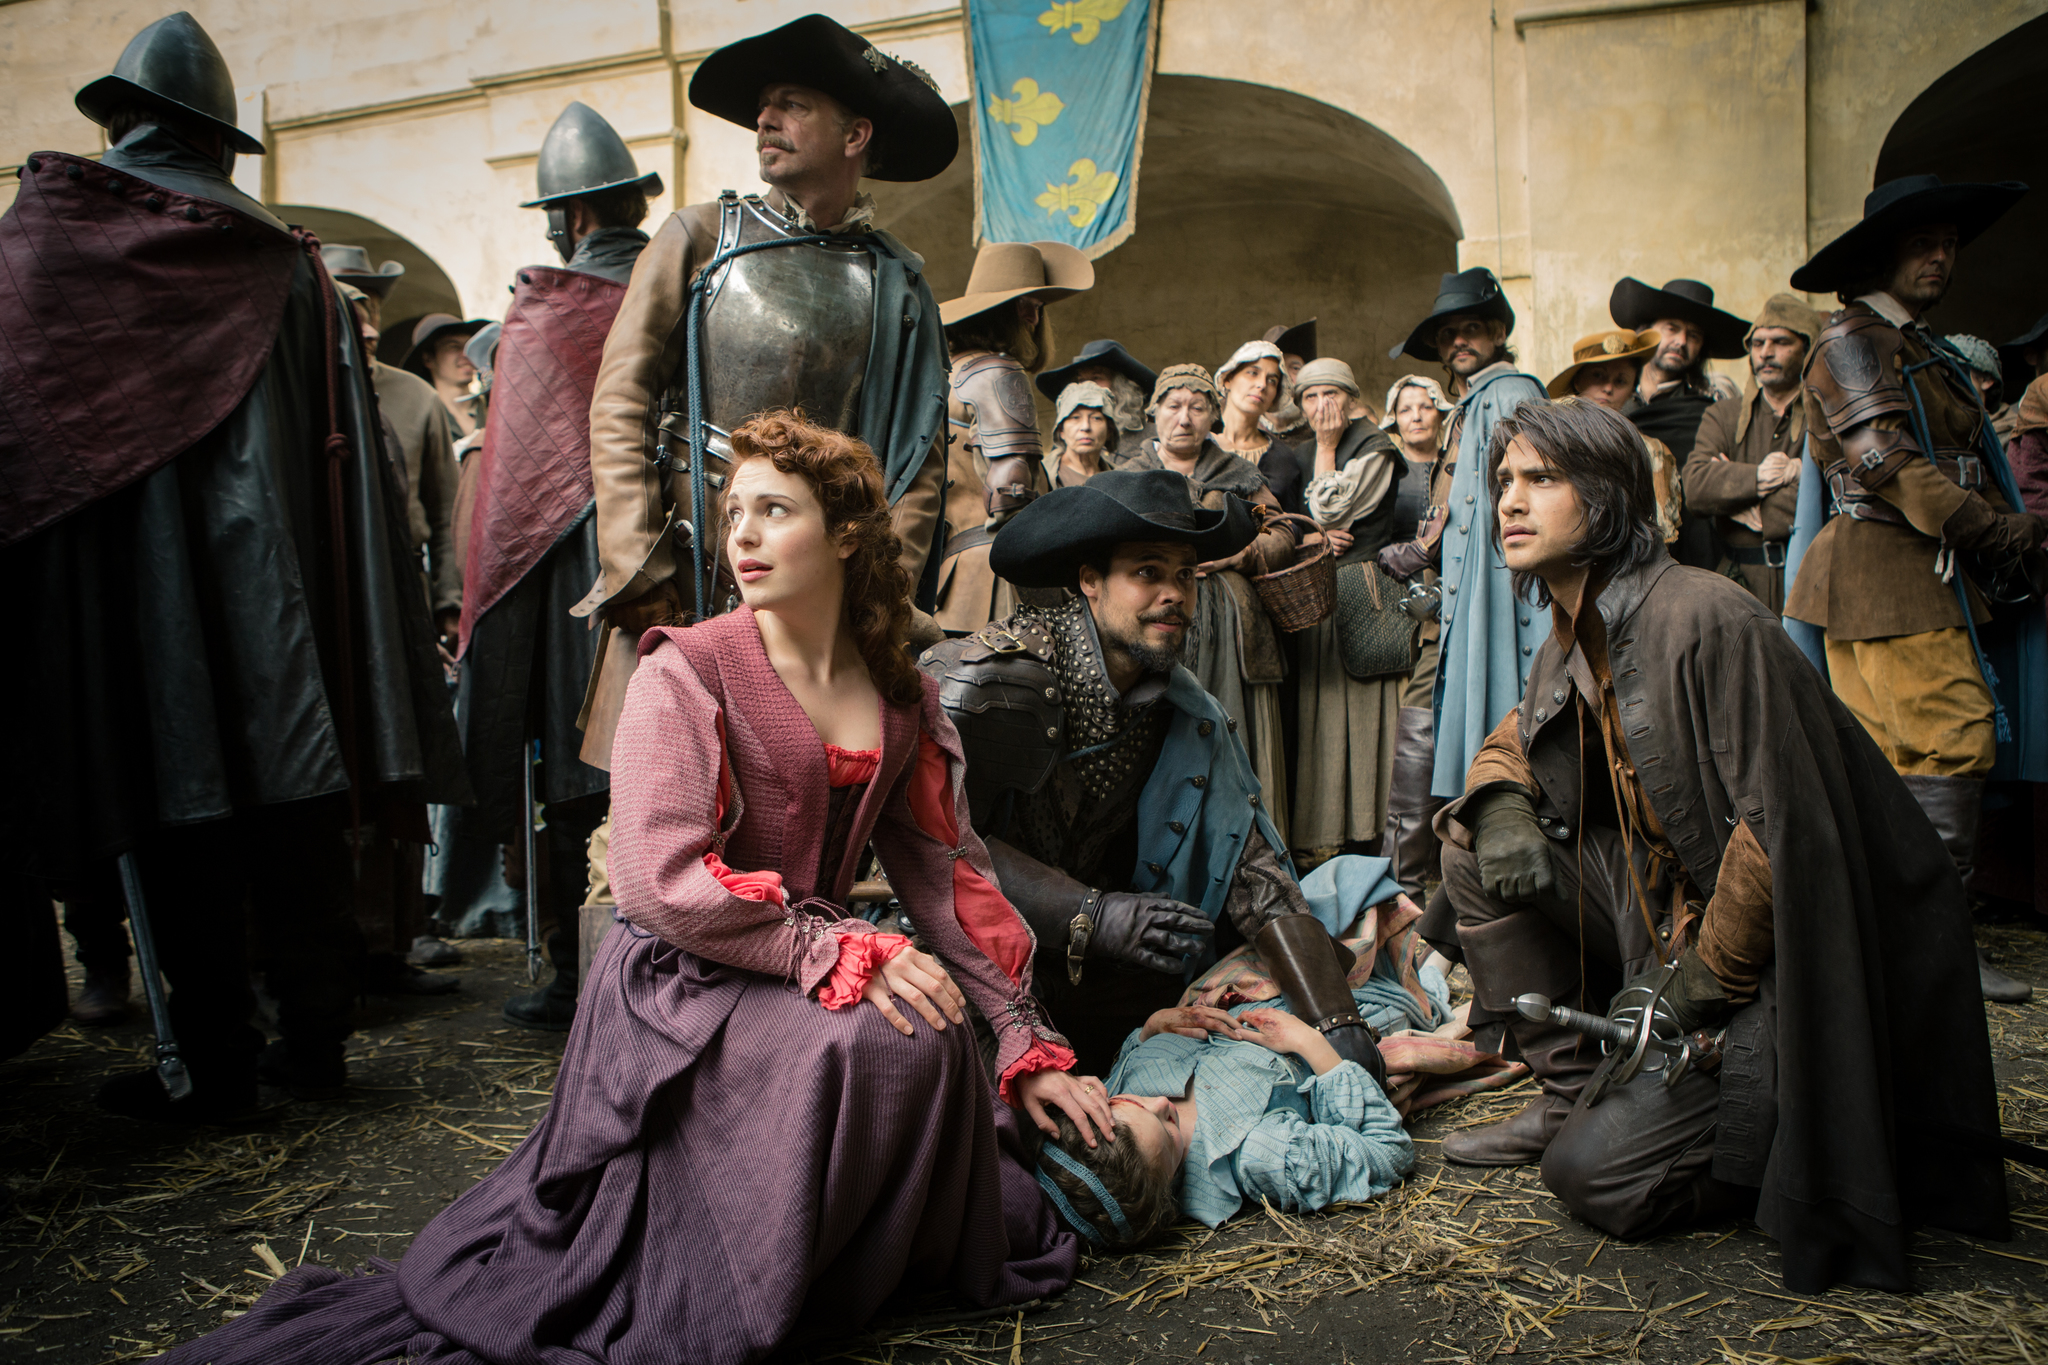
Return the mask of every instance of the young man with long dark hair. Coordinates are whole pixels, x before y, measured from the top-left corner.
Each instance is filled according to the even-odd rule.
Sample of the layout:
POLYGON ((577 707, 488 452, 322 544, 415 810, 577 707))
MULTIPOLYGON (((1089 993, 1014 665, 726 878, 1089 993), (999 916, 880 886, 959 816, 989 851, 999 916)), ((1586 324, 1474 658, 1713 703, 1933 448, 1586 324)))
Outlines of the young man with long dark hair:
POLYGON ((1624 417, 1578 399, 1525 404, 1497 426, 1486 458, 1499 547, 1523 601, 1551 616, 1520 707, 1509 712, 1472 763, 1465 793, 1439 816, 1446 890, 1475 990, 1474 1027, 1505 1020, 1542 1087, 1515 1118, 1446 1138, 1445 1157, 1470 1165, 1541 1164, 1546 1184, 1581 1218, 1615 1237, 1634 1238, 1746 1207, 1782 1245, 1787 1285, 1807 1293, 1836 1281, 1905 1290, 1909 1226, 1916 1221, 1993 1237, 2007 1232, 2001 1166, 1957 1142, 1996 1131, 1996 1105, 1961 881, 1903 782, 1763 605, 1727 578, 1674 564, 1654 526, 1652 487, 1638 434, 1624 417), (1519 1016, 1515 999, 1528 992, 1600 1015, 1623 986, 1658 990, 1668 1036, 1704 1034, 1719 1056, 1669 1085, 1655 1068, 1598 1092, 1599 1047, 1557 1023, 1519 1016), (1943 1115, 1939 1126, 1915 1128, 1915 1114, 1943 1115))

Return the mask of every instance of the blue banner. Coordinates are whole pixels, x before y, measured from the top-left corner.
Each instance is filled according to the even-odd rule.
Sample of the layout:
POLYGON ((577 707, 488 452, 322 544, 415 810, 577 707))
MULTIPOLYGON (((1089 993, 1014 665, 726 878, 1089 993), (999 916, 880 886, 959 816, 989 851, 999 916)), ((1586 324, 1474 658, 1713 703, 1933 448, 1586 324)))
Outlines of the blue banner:
POLYGON ((1135 206, 1159 0, 968 0, 969 49, 973 88, 978 242, 1062 241, 1098 258, 1128 238, 1135 228, 1135 206))

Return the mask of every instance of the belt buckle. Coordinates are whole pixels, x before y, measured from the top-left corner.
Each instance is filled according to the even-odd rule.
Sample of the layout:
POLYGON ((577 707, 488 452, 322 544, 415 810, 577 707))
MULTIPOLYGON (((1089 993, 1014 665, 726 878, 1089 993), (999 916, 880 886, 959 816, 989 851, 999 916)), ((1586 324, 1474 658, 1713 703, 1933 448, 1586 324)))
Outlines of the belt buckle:
POLYGON ((1968 491, 1980 488, 1983 482, 1983 460, 1976 456, 1958 456, 1957 461, 1957 484, 1968 491))
POLYGON ((1786 560, 1787 543, 1783 541, 1763 541, 1762 548, 1764 566, 1776 569, 1786 568, 1786 560))

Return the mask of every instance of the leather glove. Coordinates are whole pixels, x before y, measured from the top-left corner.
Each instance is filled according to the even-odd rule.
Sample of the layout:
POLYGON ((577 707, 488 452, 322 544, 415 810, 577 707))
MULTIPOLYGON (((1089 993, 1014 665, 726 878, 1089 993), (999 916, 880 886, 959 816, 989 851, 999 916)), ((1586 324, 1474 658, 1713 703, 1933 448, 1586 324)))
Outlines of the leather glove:
POLYGON ((1004 456, 989 461, 986 506, 989 529, 997 528, 1038 496, 1032 487, 1031 461, 1023 456, 1004 456))
POLYGON ((1550 859, 1550 841, 1538 827, 1529 795, 1520 786, 1507 786, 1481 796, 1475 803, 1474 817, 1470 822, 1482 888, 1494 898, 1512 903, 1534 901, 1553 892, 1556 880, 1550 859))
POLYGON ((1377 552, 1376 561, 1383 570, 1395 578, 1403 580, 1409 579, 1430 565, 1429 549, 1416 540, 1386 545, 1377 552))
MULTIPOLYGON (((1699 957, 1695 948, 1689 946, 1679 955, 1677 974, 1663 995, 1663 1004, 1683 1035, 1718 1024, 1732 1012, 1735 1004, 1726 995, 1718 980, 1699 957)), ((1628 983, 1630 987, 1649 982, 1662 968, 1654 966, 1628 983)))
POLYGON ((2048 525, 2040 516, 2028 513, 1999 513, 1982 497, 1967 495, 1942 525, 1942 541, 1965 552, 1970 558, 1980 587, 1995 601, 2019 603, 2041 593, 2043 568, 2038 550, 2048 532, 2048 525))
POLYGON ((1948 544, 2000 560, 2011 559, 2042 544, 2048 528, 2042 517, 2029 513, 2000 513, 1981 497, 1967 496, 1942 526, 1942 538, 1948 544))
POLYGON ((1086 955, 1112 959, 1165 974, 1180 974, 1184 959, 1200 952, 1210 943, 1215 925, 1193 907, 1165 897, 1136 893, 1104 893, 1083 905, 1094 926, 1086 955))
POLYGON ((674 580, 660 583, 639 597, 622 602, 614 602, 604 607, 604 618, 608 624, 635 635, 655 627, 685 624, 687 616, 680 590, 674 580))

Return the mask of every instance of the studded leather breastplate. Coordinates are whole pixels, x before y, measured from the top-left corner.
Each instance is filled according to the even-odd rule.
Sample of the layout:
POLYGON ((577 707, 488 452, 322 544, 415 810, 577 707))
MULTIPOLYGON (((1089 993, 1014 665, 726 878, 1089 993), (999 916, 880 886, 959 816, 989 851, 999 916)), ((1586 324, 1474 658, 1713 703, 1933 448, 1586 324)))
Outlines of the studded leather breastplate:
POLYGON ((1157 762, 1166 733, 1166 709, 1158 702, 1128 708, 1109 680, 1089 623, 1087 603, 1078 599, 1055 609, 1024 608, 1019 614, 1035 617, 1051 631, 1056 645, 1053 665, 1065 706, 1067 752, 1039 792, 1018 796, 1007 839, 1023 852, 1094 886, 1127 878, 1135 852, 1134 829, 1138 799, 1157 762))

